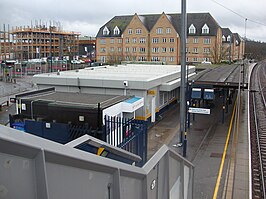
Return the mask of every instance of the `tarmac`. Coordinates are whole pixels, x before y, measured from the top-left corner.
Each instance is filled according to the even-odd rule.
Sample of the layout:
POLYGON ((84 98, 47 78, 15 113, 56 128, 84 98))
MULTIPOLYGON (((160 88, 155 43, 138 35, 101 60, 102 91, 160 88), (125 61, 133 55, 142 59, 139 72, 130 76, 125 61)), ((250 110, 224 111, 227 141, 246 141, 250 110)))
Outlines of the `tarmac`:
MULTIPOLYGON (((191 120, 191 124, 187 134, 187 143, 186 158, 193 163, 195 167, 194 176, 194 185, 193 196, 197 199, 204 199, 213 198, 215 190, 217 188, 217 198, 249 198, 249 191, 248 148, 247 115, 247 101, 243 97, 242 101, 239 133, 234 132, 236 128, 234 124, 232 126, 232 131, 229 135, 229 130, 231 118, 233 111, 233 104, 229 105, 228 111, 225 115, 223 124, 222 119, 222 107, 221 100, 218 96, 215 101, 215 107, 211 111, 211 115, 204 115, 196 114, 194 121, 192 115, 190 116, 191 120), (222 158, 228 133, 230 138, 224 161, 222 161, 222 158), (221 164, 223 162, 222 174, 220 178, 218 176, 221 164)), ((179 107, 176 105, 168 109, 169 110, 157 124, 150 128, 148 132, 148 159, 164 144, 169 146, 181 155, 183 155, 183 147, 175 147, 180 142, 179 113, 179 107)), ((245 91, 243 95, 244 97, 246 95, 245 91)))
POLYGON ((19 93, 35 89, 32 83, 32 76, 27 76, 20 78, 12 79, 12 81, 4 82, 6 81, 0 81, 0 103, 1 107, 0 114, 0 124, 4 125, 8 125, 9 121, 9 113, 12 114, 16 113, 15 112, 15 105, 9 102, 10 97, 15 97, 13 96, 19 93))

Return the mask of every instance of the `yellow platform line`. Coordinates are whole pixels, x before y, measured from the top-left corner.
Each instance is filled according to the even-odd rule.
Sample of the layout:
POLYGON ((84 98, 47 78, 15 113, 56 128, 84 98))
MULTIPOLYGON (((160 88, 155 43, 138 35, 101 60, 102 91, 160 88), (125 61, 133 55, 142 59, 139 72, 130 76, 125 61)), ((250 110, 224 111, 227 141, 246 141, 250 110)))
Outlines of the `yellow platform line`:
POLYGON ((218 192, 220 184, 222 173, 223 168, 226 155, 226 153, 228 146, 231 133, 232 129, 233 121, 236 109, 236 105, 237 99, 236 100, 234 106, 232 115, 229 128, 228 131, 228 132, 225 145, 224 148, 222 159, 220 166, 218 175, 214 191, 213 198, 214 199, 218 198, 217 197, 218 192))

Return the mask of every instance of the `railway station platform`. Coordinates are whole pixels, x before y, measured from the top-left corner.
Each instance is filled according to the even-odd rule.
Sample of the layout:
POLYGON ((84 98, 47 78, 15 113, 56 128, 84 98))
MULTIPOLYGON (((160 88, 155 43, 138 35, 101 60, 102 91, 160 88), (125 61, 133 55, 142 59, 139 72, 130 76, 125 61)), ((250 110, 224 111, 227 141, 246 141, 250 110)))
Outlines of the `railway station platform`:
MULTIPOLYGON (((239 126, 235 125, 235 120, 232 116, 234 111, 234 117, 237 113, 234 110, 234 104, 230 104, 228 111, 225 115, 224 122, 222 122, 222 98, 216 98, 215 102, 215 106, 211 111, 211 115, 204 115, 196 114, 194 121, 191 115, 191 125, 188 131, 187 136, 188 143, 187 147, 186 158, 195 165, 193 197, 198 199, 215 198, 249 198, 249 151, 247 113, 248 109, 247 98, 247 91, 242 92, 239 126), (229 139, 227 144, 227 138, 229 139)), ((179 107, 175 105, 156 125, 149 129, 148 154, 148 158, 159 149, 161 145, 166 144, 181 155, 183 154, 183 147, 175 147, 180 142, 179 121, 179 107)))
MULTIPOLYGON (((191 126, 187 132, 187 144, 186 158, 195 165, 193 197, 198 199, 215 198, 250 198, 249 184, 250 180, 249 173, 249 146, 248 123, 248 107, 247 96, 248 90, 241 89, 240 109, 237 112, 234 108, 234 103, 236 100, 236 93, 233 94, 232 103, 228 106, 226 112, 223 107, 226 103, 224 97, 217 95, 210 115, 195 114, 195 119, 190 115, 191 126)), ((193 86, 201 89, 208 88, 231 90, 237 90, 240 82, 240 88, 247 88, 248 84, 248 68, 243 71, 243 65, 235 65, 216 67, 200 73, 192 80, 193 86)), ((183 154, 183 147, 175 147, 180 142, 179 107, 175 105, 162 120, 149 130, 148 155, 148 159, 161 145, 166 144, 181 155, 183 154)))

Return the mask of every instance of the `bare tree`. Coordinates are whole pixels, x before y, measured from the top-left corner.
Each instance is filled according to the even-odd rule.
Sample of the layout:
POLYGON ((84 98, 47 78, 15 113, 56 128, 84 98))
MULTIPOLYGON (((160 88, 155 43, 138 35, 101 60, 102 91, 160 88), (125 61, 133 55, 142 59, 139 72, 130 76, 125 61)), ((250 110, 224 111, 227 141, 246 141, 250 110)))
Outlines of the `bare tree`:
POLYGON ((217 44, 210 50, 211 56, 213 63, 218 64, 216 63, 221 63, 221 61, 223 58, 224 57, 225 57, 227 51, 225 50, 227 49, 222 49, 222 44, 217 44))

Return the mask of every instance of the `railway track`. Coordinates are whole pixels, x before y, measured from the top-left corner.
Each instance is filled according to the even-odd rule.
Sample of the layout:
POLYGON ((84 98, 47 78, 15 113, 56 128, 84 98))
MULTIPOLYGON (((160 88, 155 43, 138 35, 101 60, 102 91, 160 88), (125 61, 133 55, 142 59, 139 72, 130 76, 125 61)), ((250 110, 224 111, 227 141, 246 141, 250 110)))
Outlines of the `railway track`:
POLYGON ((250 124, 251 132, 250 134, 251 152, 252 186, 252 198, 266 199, 266 186, 265 188, 266 180, 266 103, 265 99, 266 93, 266 61, 259 63, 254 69, 252 73, 251 82, 251 86, 249 95, 250 99, 250 124))

